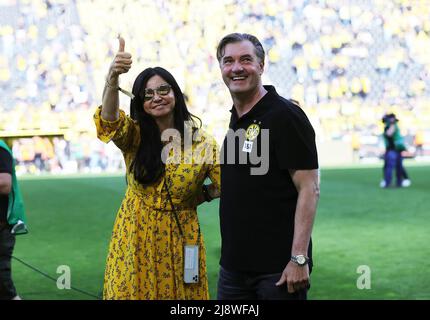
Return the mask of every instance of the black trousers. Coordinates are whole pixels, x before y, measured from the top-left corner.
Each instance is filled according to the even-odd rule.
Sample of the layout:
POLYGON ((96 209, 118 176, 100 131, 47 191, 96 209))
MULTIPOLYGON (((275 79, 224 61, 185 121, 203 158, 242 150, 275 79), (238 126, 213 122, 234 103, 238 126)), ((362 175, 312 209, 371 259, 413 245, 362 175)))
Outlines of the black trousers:
POLYGON ((16 290, 12 280, 11 264, 11 260, 13 251, 15 244, 15 235, 10 234, 10 228, 6 226, 0 226, 0 300, 10 300, 16 296, 16 290))
POLYGON ((275 285, 281 277, 281 273, 271 274, 266 274, 244 273, 227 270, 221 266, 220 269, 218 283, 217 299, 220 300, 307 300, 307 289, 302 290, 294 293, 289 293, 286 283, 280 286, 275 285))

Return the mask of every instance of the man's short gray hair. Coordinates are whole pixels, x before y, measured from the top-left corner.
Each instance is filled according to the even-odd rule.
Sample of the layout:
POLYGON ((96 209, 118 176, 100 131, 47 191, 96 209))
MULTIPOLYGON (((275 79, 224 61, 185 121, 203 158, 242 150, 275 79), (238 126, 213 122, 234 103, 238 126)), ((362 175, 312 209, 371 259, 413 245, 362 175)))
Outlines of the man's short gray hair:
POLYGON ((265 56, 265 52, 262 45, 258 39, 254 36, 250 34, 244 33, 234 33, 227 35, 223 38, 222 38, 217 47, 216 55, 219 62, 224 54, 226 45, 230 43, 234 43, 244 41, 246 40, 252 43, 255 49, 255 53, 258 58, 264 63, 265 56))

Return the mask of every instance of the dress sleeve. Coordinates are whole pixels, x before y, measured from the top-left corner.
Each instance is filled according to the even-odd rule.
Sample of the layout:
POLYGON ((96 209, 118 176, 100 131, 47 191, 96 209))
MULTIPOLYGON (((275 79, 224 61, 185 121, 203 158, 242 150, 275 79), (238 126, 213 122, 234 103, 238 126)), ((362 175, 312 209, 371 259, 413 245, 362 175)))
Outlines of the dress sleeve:
POLYGON ((119 119, 115 121, 111 121, 105 120, 101 117, 101 105, 96 110, 94 116, 94 120, 97 132, 97 137, 102 141, 106 143, 113 141, 118 148, 125 153, 137 148, 140 143, 140 131, 139 126, 136 122, 126 115, 124 111, 120 109, 119 119))
POLYGON ((209 160, 208 172, 207 174, 210 179, 219 192, 220 190, 220 172, 219 149, 218 145, 213 137, 211 137, 207 140, 209 140, 212 146, 212 158, 210 162, 209 160))

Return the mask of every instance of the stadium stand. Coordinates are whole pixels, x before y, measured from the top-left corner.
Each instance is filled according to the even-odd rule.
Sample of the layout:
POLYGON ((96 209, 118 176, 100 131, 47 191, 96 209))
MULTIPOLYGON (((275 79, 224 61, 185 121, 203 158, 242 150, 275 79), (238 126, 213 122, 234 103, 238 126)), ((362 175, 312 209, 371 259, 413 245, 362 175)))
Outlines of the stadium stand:
MULTIPOLYGON (((129 73, 121 77, 121 86, 130 89, 135 76, 147 66, 161 65, 172 71, 186 94, 191 111, 202 118, 205 127, 221 140, 227 126, 230 104, 228 93, 221 79, 215 53, 217 43, 225 34, 237 31, 255 34, 262 41, 267 53, 265 83, 275 85, 281 94, 299 101, 315 126, 319 147, 347 148, 352 159, 378 158, 381 151, 381 117, 387 112, 394 112, 400 120, 402 132, 408 141, 411 156, 415 155, 414 137, 418 134, 421 145, 417 157, 430 157, 430 32, 430 6, 428 1, 382 0, 321 1, 199 0, 132 1, 95 0, 87 1, 55 0, 0 0, 0 136, 9 139, 17 154, 21 155, 19 172, 94 172, 122 169, 121 155, 111 146, 96 141, 92 115, 96 106, 100 104, 105 75, 116 49, 116 37, 119 32, 126 40, 126 50, 133 54, 133 66, 129 73), (36 140, 42 152, 36 152, 36 140)), ((124 95, 120 103, 127 112, 129 101, 124 95)))

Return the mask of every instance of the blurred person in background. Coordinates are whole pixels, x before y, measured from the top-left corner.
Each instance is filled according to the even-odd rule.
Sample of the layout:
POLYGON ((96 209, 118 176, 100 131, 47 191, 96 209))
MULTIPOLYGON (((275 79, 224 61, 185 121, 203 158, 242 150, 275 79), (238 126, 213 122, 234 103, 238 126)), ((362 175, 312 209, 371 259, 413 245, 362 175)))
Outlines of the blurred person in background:
POLYGON ((396 187, 409 187, 411 184, 409 177, 403 165, 403 159, 402 152, 406 150, 403 137, 397 124, 398 120, 394 113, 384 115, 382 120, 384 127, 383 137, 385 146, 384 163, 383 171, 384 177, 380 184, 380 188, 387 188, 391 186, 393 172, 395 169, 396 175, 396 187))
POLYGON ((13 157, 12 152, 3 140, 0 140, 0 300, 21 300, 16 291, 12 278, 11 261, 16 239, 15 235, 27 232, 25 224, 25 215, 22 197, 20 191, 16 177, 13 157))
POLYGON ((133 95, 130 106, 131 117, 119 108, 119 90, 119 75, 128 72, 132 65, 131 54, 124 51, 125 40, 119 37, 119 49, 109 69, 103 94, 102 106, 97 109, 94 117, 98 138, 106 143, 112 140, 118 148, 122 151, 126 165, 127 179, 127 190, 115 221, 106 264, 103 295, 104 299, 143 299, 147 300, 176 299, 209 299, 204 241, 201 232, 196 209, 198 205, 205 201, 210 201, 219 196, 220 173, 217 158, 217 146, 214 139, 201 131, 197 125, 194 116, 188 111, 182 92, 173 76, 166 70, 160 67, 148 68, 141 72, 135 80, 132 91, 133 95), (183 139, 185 130, 202 133, 200 141, 192 141, 192 150, 204 150, 203 162, 189 164, 183 162, 182 154, 168 151, 167 162, 162 157, 163 147, 173 142, 161 140, 166 129, 175 129, 183 139), (185 245, 198 246, 198 255, 189 258, 197 264, 200 273, 193 284, 184 279, 185 245), (204 186, 204 180, 209 177, 212 183, 204 186), (179 156, 179 161, 168 161, 179 156))

